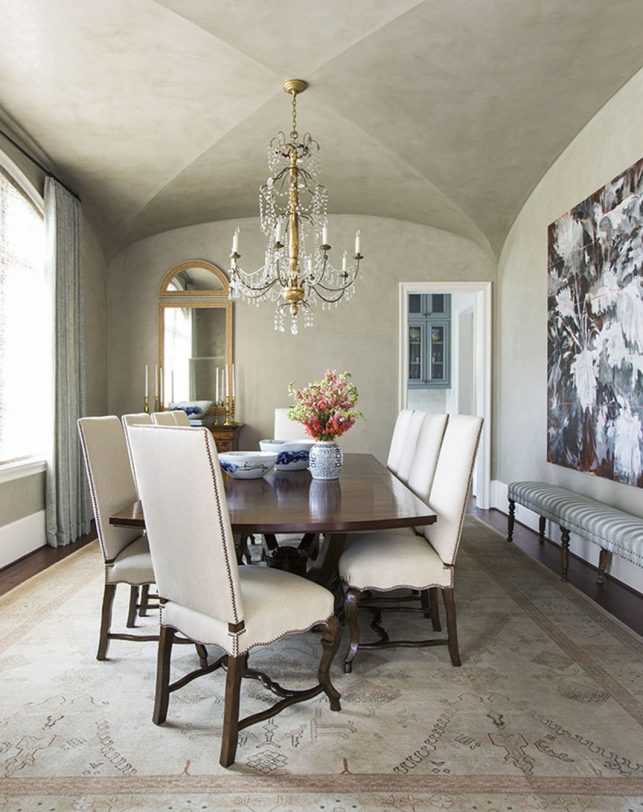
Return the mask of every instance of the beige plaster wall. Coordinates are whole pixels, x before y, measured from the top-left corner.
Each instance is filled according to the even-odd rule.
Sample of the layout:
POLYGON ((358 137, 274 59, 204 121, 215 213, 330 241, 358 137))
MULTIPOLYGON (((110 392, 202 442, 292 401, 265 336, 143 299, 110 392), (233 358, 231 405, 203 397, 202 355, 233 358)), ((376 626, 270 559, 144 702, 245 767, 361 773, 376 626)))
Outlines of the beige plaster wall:
MULTIPOLYGON (((361 284, 353 301, 329 312, 317 311, 315 328, 303 329, 298 336, 276 333, 273 328, 273 306, 267 303, 257 307, 243 303, 235 305, 235 345, 241 418, 247 425, 242 437, 243 447, 252 448, 260 438, 272 436, 273 408, 288 405, 287 388, 290 380, 300 385, 320 376, 327 367, 350 370, 360 390, 365 420, 345 436, 344 448, 371 451, 384 460, 397 407, 398 349, 398 283, 402 281, 495 280, 495 262, 475 244, 466 239, 426 226, 377 217, 342 215, 330 217, 329 237, 337 256, 352 246, 356 228, 361 228, 364 259, 361 284)), ((161 277, 174 264, 189 259, 208 259, 226 270, 234 221, 223 221, 176 229, 134 243, 115 257, 108 270, 109 333, 109 411, 117 414, 141 409, 143 402, 143 365, 157 362, 158 294, 161 277)), ((255 218, 241 221, 241 248, 244 266, 254 268, 260 266, 264 241, 255 218)))
MULTIPOLYGON (((643 516, 643 492, 639 489, 546 463, 547 392, 546 387, 547 363, 547 228, 550 223, 643 156, 643 74, 642 70, 616 94, 585 127, 551 167, 530 196, 512 227, 499 260, 496 332, 495 456, 493 477, 505 483, 518 479, 535 479, 553 482, 643 516)), ((643 586, 643 578, 637 576, 633 579, 639 587, 643 586)), ((594 549, 588 552, 594 560, 598 552, 594 549)))

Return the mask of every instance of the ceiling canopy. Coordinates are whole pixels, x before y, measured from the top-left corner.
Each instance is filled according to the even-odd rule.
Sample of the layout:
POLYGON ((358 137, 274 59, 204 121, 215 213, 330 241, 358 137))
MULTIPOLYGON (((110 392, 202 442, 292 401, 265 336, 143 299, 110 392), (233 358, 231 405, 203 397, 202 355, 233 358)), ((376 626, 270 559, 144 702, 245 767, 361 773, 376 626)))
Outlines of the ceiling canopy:
POLYGON ((563 2, 556 0, 323 0, 112 0, 108 3, 80 3, 74 0, 3 0, 0 33, 0 102, 8 122, 26 132, 99 217, 111 252, 132 240, 170 228, 218 219, 252 216, 257 213, 257 190, 266 175, 265 147, 274 133, 289 126, 289 101, 280 89, 283 79, 297 75, 311 82, 299 105, 300 130, 310 130, 321 145, 322 179, 330 191, 329 211, 394 217, 440 227, 498 249, 522 203, 552 162, 597 110, 642 66, 643 3, 638 0, 563 2))

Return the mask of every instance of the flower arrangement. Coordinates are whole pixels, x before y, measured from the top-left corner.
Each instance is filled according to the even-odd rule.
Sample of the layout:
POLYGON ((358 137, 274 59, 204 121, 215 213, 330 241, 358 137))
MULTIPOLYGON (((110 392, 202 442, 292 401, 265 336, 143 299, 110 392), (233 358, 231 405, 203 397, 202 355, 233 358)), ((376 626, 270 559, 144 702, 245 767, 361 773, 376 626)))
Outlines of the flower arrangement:
POLYGON ((289 394, 296 402, 289 408, 289 418, 304 425, 308 434, 316 441, 332 441, 350 429, 362 414, 355 408, 359 395, 356 385, 351 382, 351 375, 347 372, 338 373, 334 370, 327 370, 321 380, 297 390, 292 383, 289 387, 289 394))

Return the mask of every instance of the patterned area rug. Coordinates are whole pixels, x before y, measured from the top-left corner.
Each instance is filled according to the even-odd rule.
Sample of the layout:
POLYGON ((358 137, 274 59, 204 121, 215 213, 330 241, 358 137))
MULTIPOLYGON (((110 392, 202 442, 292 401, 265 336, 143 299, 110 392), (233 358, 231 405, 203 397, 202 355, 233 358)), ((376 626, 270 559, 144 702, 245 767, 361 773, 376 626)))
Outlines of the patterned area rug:
MULTIPOLYGON (((331 713, 321 697, 242 732, 236 765, 228 771, 218 767, 224 674, 203 677, 171 697, 168 723, 160 729, 151 724, 156 644, 112 641, 108 663, 94 660, 103 574, 96 544, 85 548, 0 598, 0 667, 3 689, 0 696, 0 809, 15 812, 74 810, 86 812, 221 810, 240 812, 377 812, 427 810, 527 812, 542 810, 643 812, 643 641, 580 594, 480 522, 469 520, 457 569, 456 591, 463 666, 451 667, 446 647, 360 652, 351 675, 343 676, 338 659, 333 678, 342 695, 342 713, 331 713)), ((319 647, 317 635, 307 633, 252 655, 251 660, 285 685, 300 687, 314 683, 319 647)), ((429 620, 390 612, 384 621, 391 634, 427 636, 429 620)), ((242 714, 260 710, 271 697, 258 683, 247 683, 242 696, 242 714)), ((174 677, 199 665, 192 647, 175 649, 174 677)), ((124 624, 128 591, 123 587, 115 607, 115 625, 124 624)), ((154 627, 153 616, 138 624, 154 627)))

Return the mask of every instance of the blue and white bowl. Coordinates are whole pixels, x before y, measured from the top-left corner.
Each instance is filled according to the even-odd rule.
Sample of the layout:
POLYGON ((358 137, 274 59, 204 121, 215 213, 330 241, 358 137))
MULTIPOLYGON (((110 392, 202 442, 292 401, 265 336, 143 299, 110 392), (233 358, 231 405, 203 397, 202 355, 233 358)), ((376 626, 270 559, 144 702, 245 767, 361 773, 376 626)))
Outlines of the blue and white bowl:
POLYGON ((283 471, 297 471, 307 469, 309 464, 309 457, 310 449, 314 444, 314 440, 306 440, 284 441, 270 439, 268 440, 263 440, 259 443, 261 451, 274 453, 277 454, 276 470, 283 471))
POLYGON ((221 467, 227 474, 236 479, 257 479, 262 477, 273 469, 278 454, 264 451, 233 451, 218 454, 221 467))

